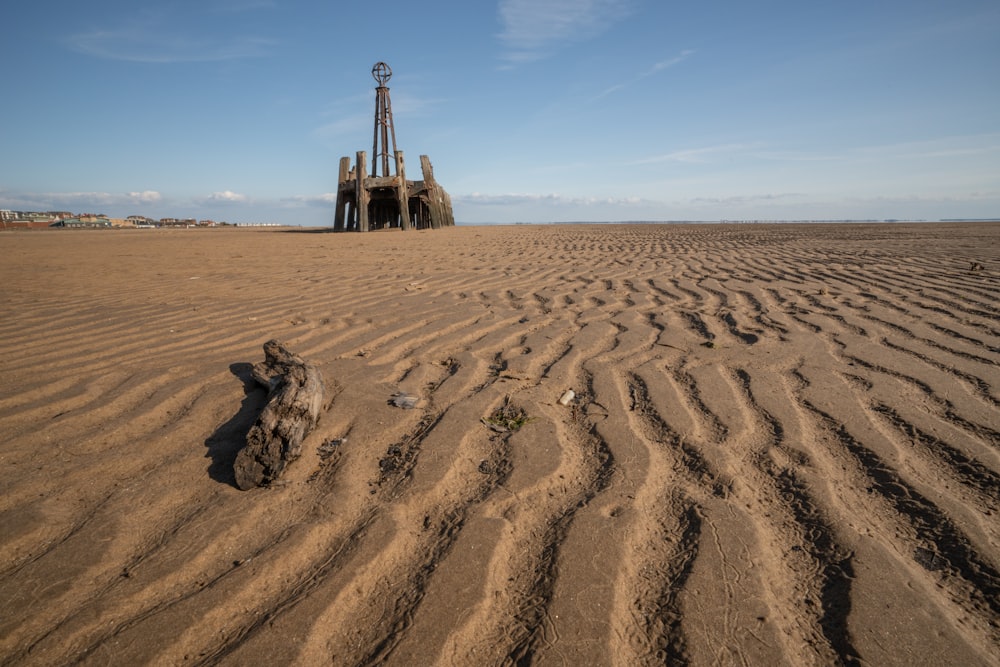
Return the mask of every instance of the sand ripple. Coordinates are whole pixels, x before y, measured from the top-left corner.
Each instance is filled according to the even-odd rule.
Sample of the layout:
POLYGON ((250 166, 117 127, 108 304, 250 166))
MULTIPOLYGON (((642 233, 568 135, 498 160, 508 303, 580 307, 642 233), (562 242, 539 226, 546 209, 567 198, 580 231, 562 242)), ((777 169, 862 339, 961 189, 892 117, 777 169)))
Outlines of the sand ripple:
POLYGON ((3 664, 608 664, 935 664, 1000 664, 1000 224, 931 225, 521 226, 357 235, 263 229, 3 234, 0 426, 0 489, 0 656, 3 664), (241 492, 234 487, 231 464, 265 398, 248 373, 269 338, 278 338, 323 371, 334 398, 301 457, 272 488, 241 492), (530 420, 518 430, 491 429, 481 421, 505 403, 525 410, 530 420), (421 397, 416 410, 401 410, 388 400, 398 391, 421 397), (577 395, 567 406, 557 401, 567 388, 577 395))

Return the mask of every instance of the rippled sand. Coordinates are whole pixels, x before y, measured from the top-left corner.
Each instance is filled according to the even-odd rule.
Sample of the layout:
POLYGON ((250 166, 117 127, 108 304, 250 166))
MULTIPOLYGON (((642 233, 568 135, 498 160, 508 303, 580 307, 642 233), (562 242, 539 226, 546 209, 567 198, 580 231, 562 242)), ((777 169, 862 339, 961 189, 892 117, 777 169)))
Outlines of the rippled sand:
POLYGON ((999 664, 1000 638, 1000 224, 926 225, 656 225, 461 227, 436 231, 338 234, 304 230, 211 230, 3 233, 0 269, 0 464, 0 656, 4 664, 453 665, 838 664, 999 664), (321 368, 332 397, 320 423, 278 485, 242 493, 233 484, 232 462, 266 397, 248 373, 272 337, 321 368), (504 432, 482 422, 504 403, 525 410, 528 422, 504 432), (390 404, 400 390, 421 398, 413 411, 390 404))

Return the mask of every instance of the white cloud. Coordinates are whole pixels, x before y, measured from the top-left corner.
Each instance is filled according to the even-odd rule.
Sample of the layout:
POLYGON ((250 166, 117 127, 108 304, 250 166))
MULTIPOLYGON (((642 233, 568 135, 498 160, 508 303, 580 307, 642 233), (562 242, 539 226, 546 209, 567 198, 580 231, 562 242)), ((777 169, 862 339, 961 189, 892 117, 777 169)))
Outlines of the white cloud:
POLYGON ((215 192, 205 198, 205 201, 209 203, 238 203, 248 201, 248 196, 227 190, 222 192, 215 192))
POLYGON ((45 193, 27 192, 13 194, 12 199, 20 202, 20 208, 35 210, 50 210, 65 209, 73 211, 78 211, 84 208, 105 207, 125 202, 128 198, 124 195, 116 195, 105 192, 49 192, 45 193))
POLYGON ((499 18, 503 28, 499 38, 505 49, 504 59, 513 64, 524 63, 541 59, 565 44, 587 40, 599 34, 631 13, 633 0, 500 0, 498 7, 499 18))
POLYGON ((45 211, 50 210, 68 210, 74 212, 85 212, 104 213, 123 210, 143 205, 158 204, 164 199, 159 192, 149 190, 140 192, 114 193, 97 191, 53 192, 0 192, 0 207, 21 210, 45 211))
POLYGON ((110 193, 104 192, 68 192, 64 193, 48 193, 42 196, 50 198, 54 201, 61 204, 69 204, 108 205, 115 202, 116 196, 110 193))
POLYGON ((137 203, 154 203, 162 200, 162 195, 156 191, 146 190, 148 191, 136 192, 130 192, 126 194, 128 198, 137 203))
POLYGON ((54 208, 47 203, 38 199, 31 193, 13 192, 4 190, 0 192, 0 209, 4 209, 24 211, 48 210, 54 208))

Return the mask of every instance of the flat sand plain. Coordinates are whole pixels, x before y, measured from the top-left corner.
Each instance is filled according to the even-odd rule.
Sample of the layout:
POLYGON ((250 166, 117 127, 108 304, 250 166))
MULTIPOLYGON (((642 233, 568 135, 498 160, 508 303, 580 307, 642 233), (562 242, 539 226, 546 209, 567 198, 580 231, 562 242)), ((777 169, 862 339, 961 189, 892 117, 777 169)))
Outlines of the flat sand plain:
POLYGON ((17 232, 0 234, 0 661, 7 665, 324 665, 652 665, 997 665, 1000 652, 1000 224, 843 225, 610 225, 462 227, 433 231, 335 234, 312 230, 173 230, 17 232), (320 368, 329 390, 329 407, 278 484, 245 492, 234 487, 232 463, 266 397, 248 373, 272 337, 320 368), (482 422, 504 404, 525 411, 527 423, 505 432, 482 422), (396 391, 421 398, 412 411, 390 404, 396 391))

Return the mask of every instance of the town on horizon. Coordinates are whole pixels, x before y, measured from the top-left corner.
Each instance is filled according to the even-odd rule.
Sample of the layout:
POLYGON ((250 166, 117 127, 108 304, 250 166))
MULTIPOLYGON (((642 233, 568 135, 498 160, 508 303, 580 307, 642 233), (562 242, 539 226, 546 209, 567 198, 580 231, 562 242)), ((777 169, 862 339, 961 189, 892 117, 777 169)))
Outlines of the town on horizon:
POLYGON ((167 218, 155 219, 140 215, 131 215, 124 218, 111 217, 104 214, 84 213, 77 214, 66 211, 32 212, 4 210, 0 210, 0 229, 92 228, 133 228, 188 227, 275 226, 284 226, 283 223, 272 222, 236 223, 206 219, 199 220, 194 218, 167 218))
MULTIPOLYGON (((156 219, 140 215, 131 215, 124 218, 117 218, 102 214, 55 211, 35 212, 0 209, 0 231, 24 229, 92 229, 212 228, 225 227, 279 227, 296 225, 280 222, 231 222, 206 219, 168 217, 156 219)), ((456 222, 460 226, 579 224, 774 224, 790 223, 837 224, 945 223, 967 223, 1000 222, 1000 216, 986 218, 896 219, 813 219, 805 220, 759 219, 681 220, 623 220, 611 222, 578 220, 557 222, 549 221, 522 221, 506 223, 494 222, 468 223, 456 222)))

